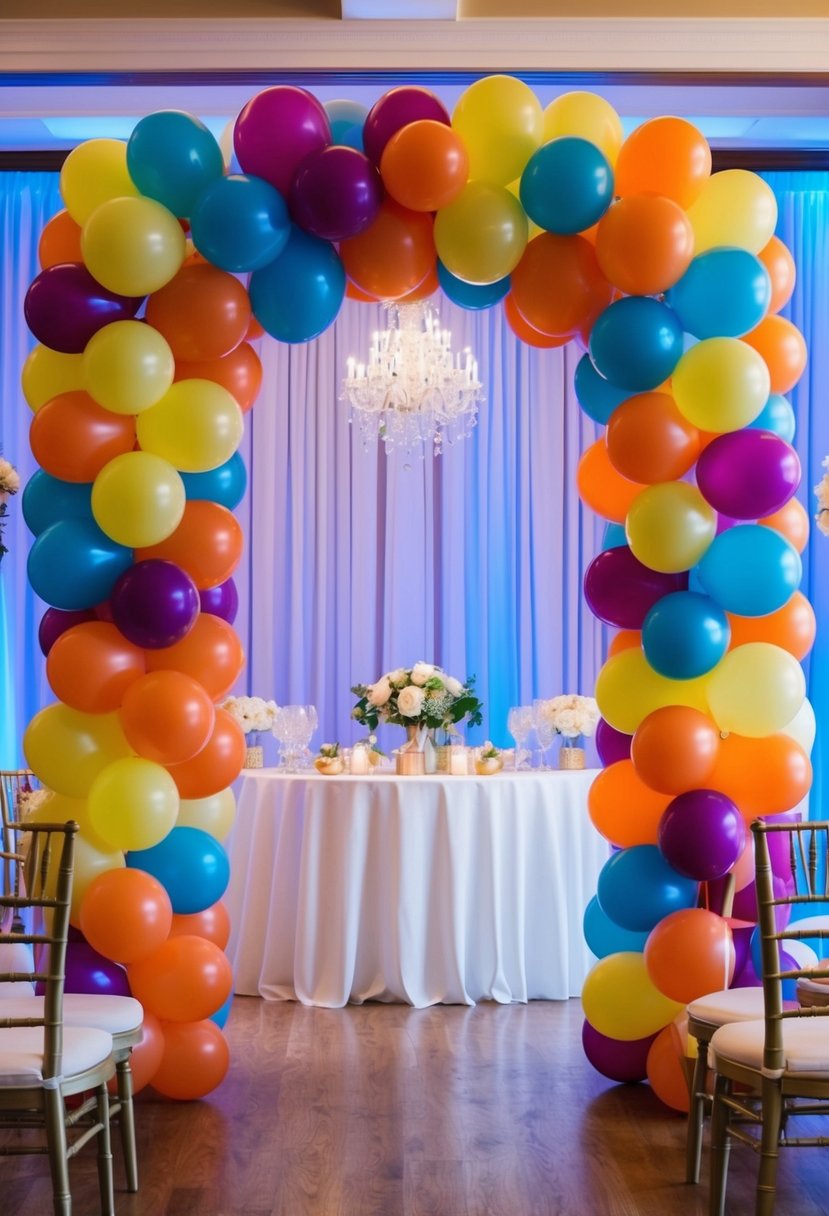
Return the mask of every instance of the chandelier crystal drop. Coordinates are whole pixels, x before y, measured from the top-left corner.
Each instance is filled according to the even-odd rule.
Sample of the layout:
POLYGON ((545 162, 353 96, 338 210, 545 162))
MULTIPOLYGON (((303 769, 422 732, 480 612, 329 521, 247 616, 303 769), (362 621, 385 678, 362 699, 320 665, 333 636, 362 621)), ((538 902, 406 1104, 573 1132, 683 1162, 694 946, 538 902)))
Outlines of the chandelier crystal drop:
POLYGON ((387 454, 396 449, 424 456, 427 445, 439 456, 444 444, 468 437, 477 421, 478 404, 483 398, 477 363, 469 349, 453 354, 450 331, 442 329, 434 309, 421 302, 406 304, 387 303, 388 328, 374 333, 367 365, 350 356, 343 385, 343 398, 351 405, 351 421, 357 420, 365 448, 382 438, 387 454))

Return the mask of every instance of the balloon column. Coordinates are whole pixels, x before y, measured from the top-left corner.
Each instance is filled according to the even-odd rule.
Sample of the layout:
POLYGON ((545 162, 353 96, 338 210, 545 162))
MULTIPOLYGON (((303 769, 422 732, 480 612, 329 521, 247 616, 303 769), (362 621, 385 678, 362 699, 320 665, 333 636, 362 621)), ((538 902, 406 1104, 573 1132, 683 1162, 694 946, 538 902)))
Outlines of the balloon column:
POLYGON ((217 1026, 231 986, 220 933, 227 860, 219 842, 233 823, 231 783, 242 763, 243 737, 217 704, 239 676, 243 655, 231 626, 242 532, 232 513, 245 491, 245 470, 237 450, 262 374, 251 340, 264 331, 285 343, 309 342, 333 323, 345 296, 364 301, 416 300, 438 290, 464 309, 503 308, 519 340, 541 348, 583 344, 575 388, 584 411, 607 431, 584 455, 577 478, 582 500, 615 526, 614 540, 586 572, 585 594, 595 615, 622 630, 598 682, 605 770, 592 788, 591 815, 615 846, 585 928, 600 961, 585 989, 586 1051, 607 1074, 627 1078, 648 1058, 670 1062, 673 1040, 662 1032, 689 995, 726 983, 733 968, 732 930, 714 908, 715 884, 744 861, 746 819, 791 808, 809 785, 808 759, 789 726, 803 702, 802 659, 815 625, 798 585, 806 519, 792 499, 799 475, 786 394, 802 371, 805 352, 798 331, 778 314, 794 286, 792 257, 774 237, 775 199, 760 178, 740 170, 711 175, 710 149, 694 126, 675 117, 650 120, 624 141, 620 118, 602 97, 568 92, 544 108, 522 80, 491 75, 468 86, 451 115, 432 91, 409 85, 391 89, 368 112, 349 100, 322 103, 295 85, 269 87, 246 103, 233 126, 234 167, 200 120, 173 110, 140 120, 127 144, 93 139, 68 155, 60 179, 66 209, 48 223, 40 243, 41 270, 26 297, 26 317, 38 343, 22 371, 39 471, 27 487, 23 509, 33 532, 29 580, 48 606, 39 632, 56 701, 33 719, 24 741, 29 764, 54 792, 43 813, 72 815, 82 825, 74 920, 98 954, 126 967, 129 984, 151 1013, 153 1057, 141 1074, 175 1098, 207 1092, 221 1077, 227 1053, 217 1026))

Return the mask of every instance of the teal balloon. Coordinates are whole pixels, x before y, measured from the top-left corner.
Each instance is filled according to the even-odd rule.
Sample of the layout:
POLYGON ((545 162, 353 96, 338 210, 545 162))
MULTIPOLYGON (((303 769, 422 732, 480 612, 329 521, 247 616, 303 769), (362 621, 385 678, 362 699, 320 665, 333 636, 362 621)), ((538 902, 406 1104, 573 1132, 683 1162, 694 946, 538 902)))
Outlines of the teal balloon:
POLYGON ((210 1020, 216 1024, 220 1029, 224 1027, 228 1019, 233 1002, 234 996, 232 991, 224 1003, 215 1013, 211 1015, 210 1020))
POLYGON ((622 547, 627 545, 627 539, 624 525, 618 523, 608 522, 605 527, 603 537, 602 550, 605 551, 609 549, 622 547))
POLYGON ((753 617, 765 616, 783 607, 798 588, 802 575, 802 564, 799 554, 783 535, 774 529, 752 523, 733 526, 717 535, 697 566, 700 586, 726 611, 737 615, 753 617))
POLYGON ((235 173, 212 183, 201 195, 191 218, 191 234, 196 249, 213 264, 228 272, 239 273, 258 270, 272 262, 284 249, 289 239, 291 227, 287 206, 282 196, 274 186, 260 178, 235 173))
POLYGON ((201 120, 183 111, 167 110, 148 115, 138 122, 127 143, 127 168, 134 183, 142 194, 158 201, 179 217, 190 217, 200 195, 211 183, 222 177, 224 170, 223 156, 217 140, 201 120))
POLYGON ((779 436, 788 443, 792 443, 795 435, 796 425, 794 410, 789 402, 784 396, 777 394, 771 394, 766 404, 758 417, 749 424, 750 428, 769 431, 779 436))
POLYGON ((631 395, 629 391, 610 382, 597 372, 590 359, 586 353, 579 361, 575 370, 574 386, 577 399, 583 411, 592 419, 600 425, 607 425, 614 409, 631 395))
POLYGON ((589 341, 590 358, 598 374, 629 393, 645 392, 656 388, 670 376, 683 353, 683 330, 675 314, 667 305, 650 297, 630 296, 614 302, 600 314, 593 326, 589 341))
POLYGON ((53 607, 65 610, 78 610, 90 608, 108 599, 116 581, 133 563, 133 551, 115 543, 91 519, 67 518, 50 525, 35 540, 28 557, 28 578, 37 596, 53 607))
POLYGON ((683 276, 666 294, 666 301, 673 308, 685 330, 700 340, 715 337, 741 337, 757 326, 766 315, 771 298, 771 285, 769 275, 760 258, 742 248, 714 248, 694 258, 683 276))
POLYGON ((200 473, 180 473, 188 500, 206 500, 215 502, 233 511, 243 499, 247 486, 247 473, 243 459, 238 451, 223 464, 209 471, 200 473))
POLYGON ((553 140, 539 148, 529 159, 520 179, 520 201, 530 219, 544 230, 559 234, 575 234, 591 227, 604 215, 613 199, 613 171, 607 159, 596 145, 580 137, 566 136, 553 140))
POLYGON ((646 658, 653 669, 667 678, 680 680, 698 677, 713 669, 727 651, 730 640, 730 625, 723 609, 709 597, 692 591, 677 591, 664 596, 648 611, 642 626, 642 646, 646 658))
POLYGON ((56 478, 40 468, 32 475, 23 492, 21 503, 23 517, 29 529, 35 536, 39 536, 47 528, 65 518, 72 518, 92 520, 91 497, 92 483, 73 483, 56 478))
POLYGON ((583 933, 589 948, 598 959, 614 953, 623 952, 643 952, 649 931, 633 931, 622 927, 609 918, 600 905, 597 897, 593 895, 585 910, 583 921, 583 933))
POLYGON ((284 343, 303 343, 315 338, 332 324, 341 306, 345 294, 346 276, 341 260, 331 244, 294 226, 285 249, 277 259, 251 276, 249 291, 254 315, 266 331, 284 343))
POLYGON ((152 874, 165 888, 170 898, 174 913, 186 915, 203 911, 221 899, 227 887, 229 879, 229 864, 227 855, 221 844, 206 831, 188 826, 175 826, 160 843, 148 849, 129 851, 126 860, 128 866, 152 874))
POLYGON ((597 887, 598 903, 606 916, 622 928, 639 933, 648 932, 668 914, 697 905, 698 883, 682 875, 667 863, 657 845, 638 845, 617 852, 606 862, 599 876, 597 887))
POLYGON ((466 282, 453 275, 438 259, 437 268, 438 280, 443 291, 449 300, 463 308, 471 310, 481 310, 489 308, 501 301, 508 293, 510 286, 510 277, 508 276, 489 284, 479 285, 466 282))
POLYGON ((331 143, 336 144, 343 144, 363 151, 362 131, 369 109, 358 102, 345 99, 335 99, 323 103, 328 117, 331 130, 331 143))

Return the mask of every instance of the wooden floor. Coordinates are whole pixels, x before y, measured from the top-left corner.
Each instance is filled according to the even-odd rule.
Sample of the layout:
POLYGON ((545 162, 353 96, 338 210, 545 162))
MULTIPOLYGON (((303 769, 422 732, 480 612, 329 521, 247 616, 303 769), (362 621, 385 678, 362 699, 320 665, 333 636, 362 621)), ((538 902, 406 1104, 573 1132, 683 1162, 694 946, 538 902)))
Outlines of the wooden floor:
MULTIPOLYGON (((227 1027, 232 1053, 232 1069, 222 1086, 203 1102, 177 1105, 142 1093, 137 1103, 141 1187, 137 1196, 127 1195, 116 1149, 116 1213, 120 1216, 694 1216, 705 1216, 707 1188, 684 1185, 684 1120, 665 1111, 646 1086, 614 1086, 594 1072, 581 1053, 579 1002, 437 1007, 423 1010, 377 1004, 331 1011, 237 997, 227 1027)), ((829 1148, 782 1152, 777 1216, 816 1216, 829 1213, 829 1148)), ((44 1158, 0 1159, 0 1213, 4 1216, 48 1216, 52 1205, 44 1158)), ((749 1216, 753 1209, 755 1156, 735 1145, 729 1188, 729 1216, 749 1216)), ((94 1152, 87 1148, 71 1165, 75 1216, 93 1216, 98 1210, 94 1152)))

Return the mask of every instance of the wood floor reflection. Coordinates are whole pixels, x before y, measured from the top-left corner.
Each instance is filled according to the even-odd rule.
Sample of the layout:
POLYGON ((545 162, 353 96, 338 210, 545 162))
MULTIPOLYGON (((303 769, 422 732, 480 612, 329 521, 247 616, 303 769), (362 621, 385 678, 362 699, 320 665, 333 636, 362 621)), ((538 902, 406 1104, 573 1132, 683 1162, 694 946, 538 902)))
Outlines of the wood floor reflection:
MULTIPOLYGON (((705 1216, 707 1188, 684 1185, 684 1120, 665 1111, 647 1087, 612 1086, 585 1062, 580 1043, 581 1013, 578 1001, 502 1006, 412 1008, 374 1005, 332 1011, 237 997, 227 1028, 232 1054, 231 1072, 221 1087, 202 1103, 174 1104, 145 1093, 136 1101, 141 1183, 139 1195, 126 1195, 119 1151, 116 1146, 116 1213, 126 1216, 705 1216)), ((829 1213, 829 1150, 793 1150, 782 1153, 777 1216, 816 1216, 829 1213)), ((0 1212, 5 1216, 46 1216, 52 1208, 45 1158, 0 1159, 0 1212)), ((752 1212, 756 1159, 737 1145, 732 1155, 728 1214, 739 1216, 752 1212)), ((92 1216, 99 1211, 94 1156, 87 1148, 71 1165, 75 1216, 92 1216)))

